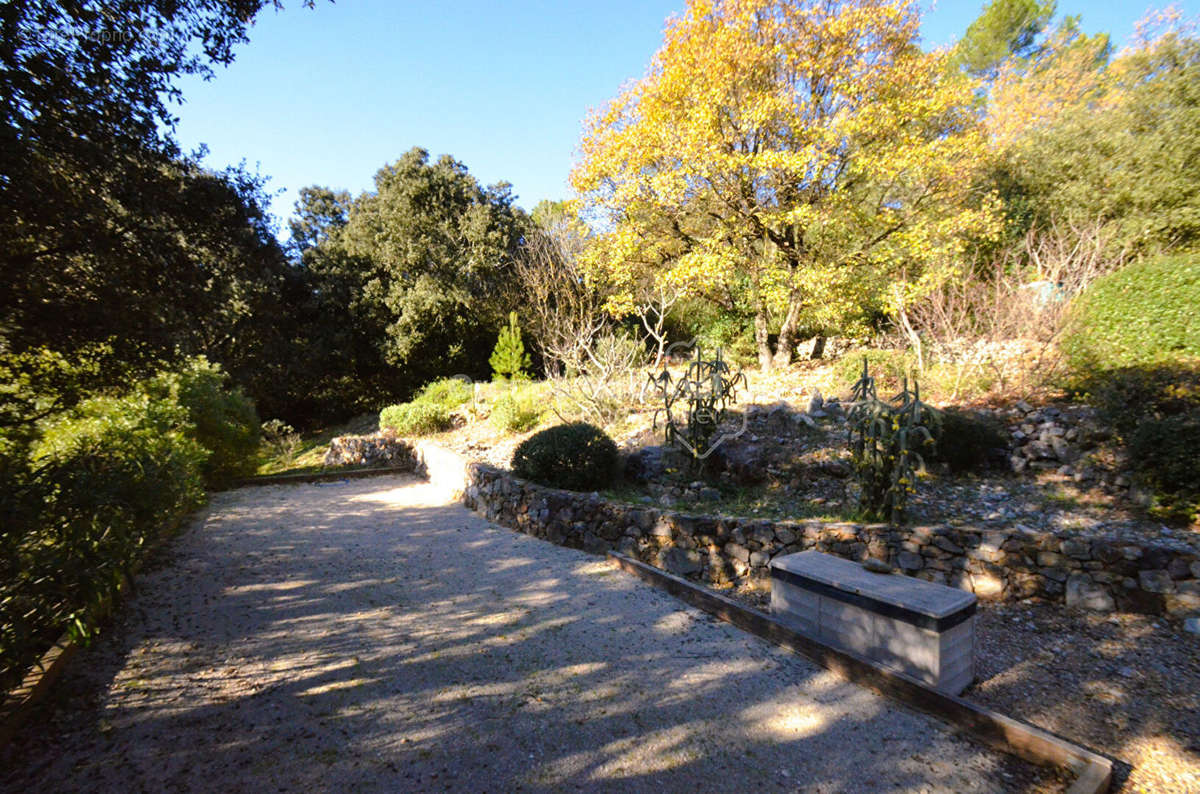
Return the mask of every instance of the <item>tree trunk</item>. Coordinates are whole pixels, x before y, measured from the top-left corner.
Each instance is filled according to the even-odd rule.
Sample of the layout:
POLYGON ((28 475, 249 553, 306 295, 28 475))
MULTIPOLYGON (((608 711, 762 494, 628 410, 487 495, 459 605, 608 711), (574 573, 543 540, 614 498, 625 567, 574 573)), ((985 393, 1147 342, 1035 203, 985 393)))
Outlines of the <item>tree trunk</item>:
POLYGON ((796 345, 795 335, 800 315, 799 301, 791 300, 778 337, 774 359, 774 366, 785 368, 791 364, 796 345))
POLYGON ((755 316, 754 322, 755 332, 755 340, 758 353, 758 358, 761 371, 765 373, 772 371, 773 357, 769 342, 769 327, 767 313, 765 307, 760 306, 755 316))

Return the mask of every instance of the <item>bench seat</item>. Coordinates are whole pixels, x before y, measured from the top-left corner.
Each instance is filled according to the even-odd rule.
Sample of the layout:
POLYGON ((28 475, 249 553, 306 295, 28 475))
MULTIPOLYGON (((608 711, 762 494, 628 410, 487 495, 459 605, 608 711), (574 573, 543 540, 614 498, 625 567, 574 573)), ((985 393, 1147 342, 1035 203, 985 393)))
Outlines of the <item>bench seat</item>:
POLYGON ((820 552, 810 551, 779 557, 771 561, 771 612, 785 625, 820 642, 852 652, 923 681, 939 691, 957 695, 974 679, 974 627, 977 599, 973 593, 901 575, 869 572, 857 563, 820 552))

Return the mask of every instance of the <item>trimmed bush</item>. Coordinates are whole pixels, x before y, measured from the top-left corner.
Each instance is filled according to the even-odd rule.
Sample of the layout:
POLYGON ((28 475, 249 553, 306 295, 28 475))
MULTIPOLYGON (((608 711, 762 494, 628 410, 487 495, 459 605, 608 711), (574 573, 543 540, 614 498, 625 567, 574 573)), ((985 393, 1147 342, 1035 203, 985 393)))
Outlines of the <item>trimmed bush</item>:
POLYGON ((1200 521, 1200 412, 1143 421, 1134 433, 1129 445, 1131 457, 1138 469, 1139 475, 1154 492, 1151 513, 1163 518, 1190 521, 1200 521))
POLYGON ((512 469, 518 476, 547 486, 578 491, 600 490, 610 484, 615 476, 618 460, 618 451, 615 443, 600 428, 584 423, 571 423, 548 428, 528 438, 517 447, 512 458, 512 469))
POLYGON ((1131 265, 1096 281, 1077 298, 1071 312, 1071 332, 1064 338, 1063 349, 1068 361, 1077 374, 1085 376, 1093 371, 1156 364, 1200 355, 1200 255, 1158 258, 1131 265))
POLYGON ((1005 451, 1008 445, 1008 437, 1001 423, 993 417, 955 408, 941 410, 932 429, 935 445, 926 455, 929 461, 946 463, 951 472, 960 472, 987 467, 995 457, 996 450, 1005 451))
POLYGON ((380 427, 391 429, 402 435, 421 435, 439 432, 449 429, 452 425, 449 410, 442 405, 431 402, 416 401, 383 408, 380 414, 380 427))
POLYGON ((497 429, 506 432, 523 432, 536 427, 540 421, 542 410, 535 396, 514 391, 504 395, 497 399, 491 408, 490 421, 497 429))

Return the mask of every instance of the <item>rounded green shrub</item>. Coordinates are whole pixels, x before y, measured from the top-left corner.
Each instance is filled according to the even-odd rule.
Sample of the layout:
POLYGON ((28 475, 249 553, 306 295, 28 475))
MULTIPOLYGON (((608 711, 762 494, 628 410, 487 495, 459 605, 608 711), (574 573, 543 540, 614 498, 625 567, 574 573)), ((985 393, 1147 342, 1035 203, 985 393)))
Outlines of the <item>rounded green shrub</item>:
POLYGON ((607 486, 613 479, 617 469, 618 451, 615 443, 601 429, 586 423, 572 423, 554 426, 535 434, 517 446, 512 459, 512 469, 520 477, 551 487, 580 491, 598 490, 607 486))
POLYGON ((928 462, 944 462, 952 472, 960 472, 987 467, 996 455, 996 450, 1005 451, 1008 446, 1008 437, 1002 424, 993 417, 962 409, 951 408, 940 411, 932 429, 935 443, 932 450, 924 454, 928 462))
POLYGON ((441 406, 448 412, 472 400, 474 392, 473 384, 465 380, 457 378, 447 378, 434 381, 423 387, 412 402, 421 402, 441 406))
POLYGON ((1200 355, 1200 254, 1159 258, 1133 264, 1096 281, 1076 299, 1072 308, 1070 330, 1063 342, 1063 351, 1076 374, 1085 375, 1092 371, 1161 363, 1200 355))
POLYGON ((439 403, 418 401, 385 407, 380 414, 380 427, 390 429, 402 435, 421 435, 439 432, 449 429, 452 425, 449 409, 439 403))

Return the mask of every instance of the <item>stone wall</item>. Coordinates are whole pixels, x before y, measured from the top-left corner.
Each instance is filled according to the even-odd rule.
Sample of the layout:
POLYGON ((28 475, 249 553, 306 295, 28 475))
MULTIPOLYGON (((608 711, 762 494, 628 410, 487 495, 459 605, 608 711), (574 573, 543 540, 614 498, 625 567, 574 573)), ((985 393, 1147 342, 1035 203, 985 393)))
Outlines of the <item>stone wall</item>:
POLYGON ((869 556, 885 560, 906 574, 972 591, 983 599, 1008 600, 1037 597, 1084 609, 1171 614, 1178 617, 1200 615, 1200 560, 1195 549, 1180 542, 1165 540, 1151 542, 1017 530, 981 530, 959 527, 892 527, 885 525, 825 522, 808 520, 782 521, 689 515, 654 508, 610 503, 593 494, 584 494, 542 487, 485 464, 465 464, 464 504, 491 520, 550 542, 600 553, 613 549, 682 576, 719 584, 766 581, 769 560, 775 556, 813 549, 860 561, 869 556))

